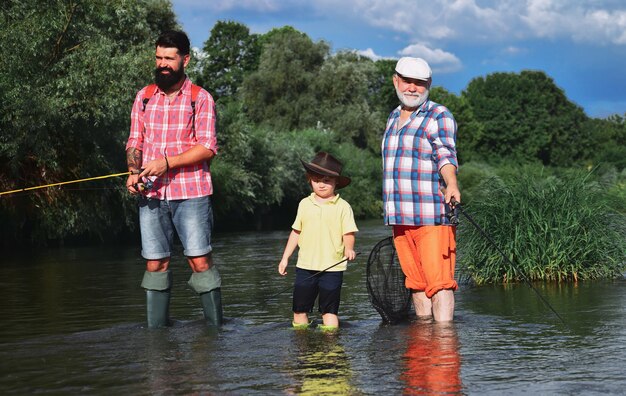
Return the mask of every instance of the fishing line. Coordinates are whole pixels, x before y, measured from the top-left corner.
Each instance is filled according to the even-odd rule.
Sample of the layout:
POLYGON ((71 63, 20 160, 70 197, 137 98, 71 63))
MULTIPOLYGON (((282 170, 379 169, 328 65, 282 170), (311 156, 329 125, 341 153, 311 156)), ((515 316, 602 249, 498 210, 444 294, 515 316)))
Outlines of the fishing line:
MULTIPOLYGON (((451 203, 454 209, 458 209, 473 226, 492 244, 505 260, 522 278, 525 282, 536 294, 540 299, 560 320, 565 325, 567 325, 561 316, 557 312, 541 294, 532 284, 526 276, 504 253, 495 242, 477 223, 464 209, 461 204, 453 200, 451 203)), ((449 217, 451 222, 459 223, 454 212, 450 212, 449 217)))
POLYGON ((25 188, 13 190, 2 192, 0 192, 0 196, 5 195, 16 193, 29 191, 57 186, 76 183, 84 182, 86 181, 97 180, 116 177, 125 176, 132 174, 134 172, 129 171, 125 172, 117 173, 106 175, 93 177, 73 180, 69 181, 55 183, 25 188))

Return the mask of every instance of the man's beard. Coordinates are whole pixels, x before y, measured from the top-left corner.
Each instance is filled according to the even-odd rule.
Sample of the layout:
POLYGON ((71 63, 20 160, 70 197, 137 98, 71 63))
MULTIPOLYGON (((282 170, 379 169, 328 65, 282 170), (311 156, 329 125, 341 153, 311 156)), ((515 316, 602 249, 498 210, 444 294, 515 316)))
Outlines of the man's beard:
POLYGON ((181 64, 181 67, 176 71, 168 67, 161 67, 155 69, 155 82, 160 89, 164 91, 169 89, 176 84, 181 81, 184 76, 184 69, 181 64), (161 73, 165 70, 169 71, 168 75, 161 73))
POLYGON ((416 92, 411 94, 406 94, 396 89, 397 96, 401 102, 404 107, 412 109, 415 109, 424 103, 428 97, 429 93, 428 89, 421 94, 416 92))

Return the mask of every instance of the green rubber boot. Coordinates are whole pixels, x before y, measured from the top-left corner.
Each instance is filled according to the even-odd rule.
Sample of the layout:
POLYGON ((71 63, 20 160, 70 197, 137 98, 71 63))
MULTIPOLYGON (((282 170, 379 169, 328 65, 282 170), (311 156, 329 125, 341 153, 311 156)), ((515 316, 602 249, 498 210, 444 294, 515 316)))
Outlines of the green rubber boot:
POLYGON ((153 272, 145 271, 141 286, 146 289, 147 322, 148 328, 152 329, 170 326, 169 311, 169 305, 171 292, 172 278, 171 270, 164 272, 153 272))
POLYGON ((218 288, 208 292, 200 294, 200 297, 204 315, 207 324, 214 326, 221 326, 223 323, 223 314, 221 296, 221 289, 218 288))
POLYGON ((223 322, 223 313, 221 297, 221 278, 217 268, 214 266, 206 271, 193 273, 188 282, 191 288, 199 294, 205 319, 208 325, 221 326, 223 322))

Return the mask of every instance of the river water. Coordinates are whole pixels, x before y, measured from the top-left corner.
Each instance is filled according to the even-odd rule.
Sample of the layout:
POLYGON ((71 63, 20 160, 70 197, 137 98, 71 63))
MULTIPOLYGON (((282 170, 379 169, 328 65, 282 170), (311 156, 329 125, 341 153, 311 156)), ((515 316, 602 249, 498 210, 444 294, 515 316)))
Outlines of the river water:
POLYGON ((370 249, 390 232, 377 222, 362 222, 357 239, 358 259, 351 263, 345 275, 340 312, 343 327, 334 335, 313 330, 295 331, 290 328, 291 300, 289 286, 293 281, 293 261, 286 279, 275 272, 289 231, 215 234, 214 258, 222 273, 225 324, 219 331, 204 325, 199 299, 185 284, 191 273, 180 253, 173 258, 174 283, 171 310, 174 326, 153 331, 145 328, 145 293, 139 286, 145 269, 138 247, 59 249, 4 260, 0 267, 0 374, 0 394, 140 394, 152 395, 197 394, 247 395, 252 394, 368 395, 373 394, 579 394, 592 395, 625 394, 626 382, 626 280, 535 286, 566 322, 564 326, 527 285, 476 287, 461 285, 456 295, 455 321, 450 325, 419 321, 393 326, 385 325, 369 303, 365 283, 365 268, 370 249))

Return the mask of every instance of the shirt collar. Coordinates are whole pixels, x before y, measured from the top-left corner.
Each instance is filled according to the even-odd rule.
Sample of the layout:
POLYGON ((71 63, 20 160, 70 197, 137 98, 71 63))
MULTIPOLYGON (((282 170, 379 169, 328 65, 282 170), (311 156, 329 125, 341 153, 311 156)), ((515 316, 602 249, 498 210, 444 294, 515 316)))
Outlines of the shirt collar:
POLYGON ((339 194, 336 193, 334 198, 330 200, 329 200, 322 204, 318 202, 315 198, 315 193, 311 193, 309 197, 309 198, 313 203, 317 205, 332 204, 336 204, 339 198, 339 194))
MULTIPOLYGON (((185 75, 185 79, 180 89, 176 95, 177 96, 178 96, 190 90, 191 88, 191 81, 188 76, 185 75)), ((157 86, 157 90, 154 92, 160 94, 165 95, 165 92, 158 87, 158 84, 157 86)))
MULTIPOLYGON (((428 99, 423 103, 412 113, 411 117, 413 117, 421 112, 425 112, 424 113, 428 111, 432 103, 430 99, 428 99)), ((400 115, 401 109, 401 105, 399 105, 394 111, 394 117, 399 117, 400 115)))

